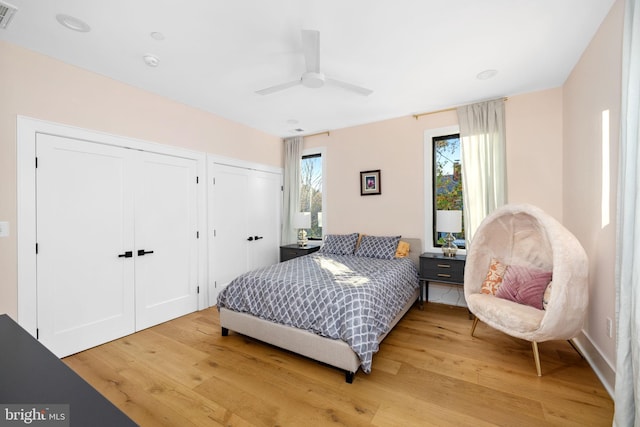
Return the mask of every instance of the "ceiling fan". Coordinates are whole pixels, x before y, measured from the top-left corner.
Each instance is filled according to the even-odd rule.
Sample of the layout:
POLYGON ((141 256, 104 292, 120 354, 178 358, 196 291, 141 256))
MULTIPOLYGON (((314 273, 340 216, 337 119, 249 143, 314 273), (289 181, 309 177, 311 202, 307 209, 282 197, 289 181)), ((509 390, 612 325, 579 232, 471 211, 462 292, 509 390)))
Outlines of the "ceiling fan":
POLYGON ((320 41, 320 35, 318 30, 302 30, 302 43, 306 66, 306 72, 297 80, 273 86, 256 91, 257 94, 266 95, 287 89, 298 85, 302 85, 309 88, 320 88, 326 84, 336 86, 364 96, 370 95, 373 91, 369 89, 327 77, 320 70, 320 57, 319 53, 320 41))

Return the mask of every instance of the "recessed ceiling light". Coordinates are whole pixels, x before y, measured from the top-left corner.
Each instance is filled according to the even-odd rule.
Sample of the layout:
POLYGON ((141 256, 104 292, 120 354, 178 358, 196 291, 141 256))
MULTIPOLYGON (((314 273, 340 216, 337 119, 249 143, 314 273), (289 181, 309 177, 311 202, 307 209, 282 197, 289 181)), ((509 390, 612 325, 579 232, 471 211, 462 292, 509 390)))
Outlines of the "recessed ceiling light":
POLYGON ((74 31, 81 32, 89 32, 91 29, 89 25, 83 21, 79 19, 69 15, 61 14, 56 15, 56 19, 59 23, 65 27, 74 31))
POLYGON ((151 32, 150 34, 151 38, 156 39, 154 40, 161 41, 165 39, 165 35, 160 32, 151 32))
POLYGON ((487 69, 477 74, 476 78, 480 80, 486 80, 492 78, 498 74, 498 71, 493 69, 487 69))
POLYGON ((154 55, 150 54, 143 55, 143 59, 146 64, 151 67, 157 67, 159 64, 159 58, 154 55))

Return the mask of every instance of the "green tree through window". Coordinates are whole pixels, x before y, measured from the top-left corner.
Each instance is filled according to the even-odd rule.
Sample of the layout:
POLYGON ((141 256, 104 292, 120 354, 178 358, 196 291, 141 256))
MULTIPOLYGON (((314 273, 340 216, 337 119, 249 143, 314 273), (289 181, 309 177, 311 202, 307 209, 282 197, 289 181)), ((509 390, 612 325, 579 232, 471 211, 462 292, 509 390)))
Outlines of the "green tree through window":
POLYGON ((321 219, 322 211, 322 154, 318 154, 304 155, 301 160, 300 204, 300 212, 311 212, 311 228, 306 230, 309 239, 322 239, 322 223, 321 219))
MULTIPOLYGON (((461 172, 461 164, 460 141, 459 134, 433 137, 433 205, 434 209, 433 216, 433 225, 434 247, 442 246, 444 234, 436 232, 436 210, 463 210, 463 192, 461 172)), ((462 232, 454 234, 456 238, 455 244, 460 248, 465 248, 464 235, 464 217, 462 232)))

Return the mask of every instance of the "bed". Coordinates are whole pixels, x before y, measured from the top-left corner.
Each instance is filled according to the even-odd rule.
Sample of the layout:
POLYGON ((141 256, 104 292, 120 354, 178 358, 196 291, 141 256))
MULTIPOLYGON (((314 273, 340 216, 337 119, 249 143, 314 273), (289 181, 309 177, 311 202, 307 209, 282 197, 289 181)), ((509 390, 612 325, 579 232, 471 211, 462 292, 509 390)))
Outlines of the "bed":
POLYGON ((420 239, 404 238, 400 241, 410 244, 405 258, 382 259, 376 255, 389 252, 389 244, 398 247, 399 236, 391 237, 365 236, 355 242, 359 235, 354 234, 328 236, 321 250, 315 253, 245 273, 232 281, 219 295, 218 302, 222 335, 227 336, 230 330, 299 354, 343 370, 348 384, 353 381, 355 373, 361 368, 366 374, 370 372, 373 355, 384 338, 419 298, 418 267, 421 244, 420 239), (377 244, 371 253, 371 241, 377 244), (336 238, 342 244, 335 246, 336 238))

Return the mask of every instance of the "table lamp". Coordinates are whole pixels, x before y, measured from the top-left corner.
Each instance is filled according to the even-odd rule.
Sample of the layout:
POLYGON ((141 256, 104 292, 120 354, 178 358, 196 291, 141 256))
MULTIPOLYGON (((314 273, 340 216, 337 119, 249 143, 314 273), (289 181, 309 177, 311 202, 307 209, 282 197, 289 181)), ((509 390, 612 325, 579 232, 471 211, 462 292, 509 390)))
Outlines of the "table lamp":
POLYGON ((311 228, 311 212, 297 212, 294 218, 293 226, 299 230, 298 235, 298 246, 302 247, 306 246, 308 241, 306 229, 311 228))
POLYGON ((438 210, 436 213, 436 231, 447 233, 445 240, 445 244, 442 245, 443 254, 448 257, 455 257, 458 248, 457 247, 454 242, 455 238, 452 233, 458 233, 462 231, 462 211, 458 210, 438 210))

